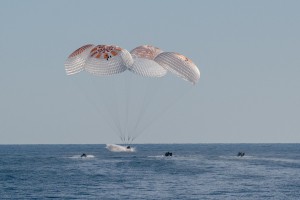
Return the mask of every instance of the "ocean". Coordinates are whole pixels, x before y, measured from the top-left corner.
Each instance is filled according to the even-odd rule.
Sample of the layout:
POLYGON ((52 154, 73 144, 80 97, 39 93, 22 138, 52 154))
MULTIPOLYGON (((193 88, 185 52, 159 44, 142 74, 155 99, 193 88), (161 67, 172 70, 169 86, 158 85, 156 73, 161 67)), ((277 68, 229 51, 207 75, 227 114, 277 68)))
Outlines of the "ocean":
POLYGON ((252 199, 300 199, 300 144, 137 144, 132 146, 136 148, 136 152, 111 152, 106 149, 104 144, 95 144, 93 145, 0 145, 0 199, 252 199), (165 152, 172 152, 173 157, 164 157, 165 152), (245 152, 244 157, 238 157, 237 152, 245 152), (83 153, 87 154, 86 158, 79 157, 83 153))

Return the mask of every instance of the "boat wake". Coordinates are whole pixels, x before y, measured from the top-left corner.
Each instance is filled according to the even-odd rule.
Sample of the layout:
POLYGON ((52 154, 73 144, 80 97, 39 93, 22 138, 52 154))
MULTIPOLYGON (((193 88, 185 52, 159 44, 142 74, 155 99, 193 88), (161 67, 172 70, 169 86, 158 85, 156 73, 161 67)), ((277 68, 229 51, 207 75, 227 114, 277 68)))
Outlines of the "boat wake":
POLYGON ((84 159, 91 158, 95 158, 95 156, 93 155, 88 155, 84 156, 80 155, 75 155, 69 158, 76 159, 84 159))

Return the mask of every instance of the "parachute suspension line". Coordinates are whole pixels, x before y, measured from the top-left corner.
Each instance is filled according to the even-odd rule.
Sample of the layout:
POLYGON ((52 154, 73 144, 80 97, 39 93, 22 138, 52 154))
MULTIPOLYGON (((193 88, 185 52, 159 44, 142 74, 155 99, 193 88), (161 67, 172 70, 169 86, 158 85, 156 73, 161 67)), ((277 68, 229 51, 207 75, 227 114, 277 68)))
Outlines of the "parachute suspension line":
POLYGON ((123 144, 124 143, 125 143, 124 137, 122 136, 120 136, 120 138, 123 144))
POLYGON ((137 116, 137 118, 134 123, 133 127, 131 127, 131 131, 130 129, 132 135, 134 136, 135 135, 135 131, 142 118, 146 108, 144 107, 146 107, 146 103, 147 99, 146 96, 147 92, 149 89, 150 84, 148 83, 146 88, 143 92, 144 95, 143 95, 141 107, 139 110, 139 112, 137 116))
MULTIPOLYGON (((157 98, 157 97, 162 90, 162 86, 166 85, 164 83, 166 79, 162 78, 160 78, 160 79, 153 82, 157 84, 152 84, 148 85, 149 91, 147 88, 148 93, 146 94, 149 94, 146 100, 148 100, 146 105, 145 105, 143 110, 142 112, 146 113, 146 111, 150 105, 156 105, 154 104, 159 102, 153 102, 158 99, 157 98)), ((140 116, 138 120, 139 120, 136 124, 134 131, 133 130, 134 134, 133 140, 139 136, 141 133, 137 131, 143 128, 148 120, 142 120, 145 115, 143 114, 144 115, 140 116)), ((150 114, 149 112, 148 115, 150 114)))
POLYGON ((125 134, 121 123, 119 102, 119 92, 121 91, 117 91, 116 86, 117 88, 116 83, 118 81, 113 81, 112 86, 113 90, 112 88, 113 95, 112 93, 112 98, 110 98, 110 99, 115 102, 112 102, 116 105, 111 107, 114 108, 113 114, 114 112, 115 114, 116 124, 119 128, 120 132, 120 138, 124 138, 123 144, 124 143, 126 135, 125 134))
MULTIPOLYGON (((120 125, 118 123, 118 119, 114 113, 113 106, 110 104, 108 102, 107 98, 104 97, 107 95, 104 95, 101 97, 102 101, 100 101, 104 104, 104 108, 105 108, 107 114, 108 112, 108 117, 109 115, 113 123, 110 123, 112 127, 113 127, 118 130, 116 132, 121 138, 122 132, 120 125)), ((102 91, 105 89, 101 88, 99 90, 99 85, 95 83, 96 82, 92 79, 91 81, 93 86, 93 91, 102 91)), ((97 108, 99 108, 95 102, 93 101, 94 106, 97 108)), ((102 117, 105 119, 107 118, 104 116, 102 117)), ((108 99, 111 99, 110 96, 108 99)), ((108 93, 109 92, 105 93, 108 94, 108 93)), ((102 85, 101 83, 100 85, 102 85)))
POLYGON ((131 98, 130 100, 131 90, 131 78, 129 77, 129 73, 128 75, 125 75, 125 80, 124 78, 125 82, 125 87, 124 91, 126 91, 125 98, 126 98, 125 101, 126 110, 124 111, 126 112, 125 119, 126 117, 125 126, 125 132, 128 140, 129 142, 129 134, 130 136, 129 127, 129 115, 130 117, 129 112, 130 102, 131 98))
POLYGON ((134 135, 132 138, 131 136, 130 144, 132 144, 132 143, 136 137, 134 135))
POLYGON ((144 90, 144 94, 140 111, 134 127, 133 128, 132 132, 133 137, 132 140, 134 140, 139 133, 137 131, 143 122, 146 112, 148 109, 152 101, 159 92, 161 88, 162 87, 156 87, 156 85, 151 82, 153 81, 149 81, 146 86, 146 89, 144 90))
POLYGON ((118 129, 117 131, 115 126, 113 126, 113 124, 106 118, 105 118, 104 114, 104 110, 100 109, 96 103, 91 99, 93 98, 90 98, 90 95, 88 95, 87 91, 79 84, 74 80, 71 81, 78 87, 75 88, 82 90, 78 93, 81 93, 90 104, 92 104, 93 107, 95 107, 98 114, 101 115, 104 120, 112 130, 114 132, 118 133, 118 129))
POLYGON ((190 86, 189 89, 185 90, 181 93, 180 93, 179 97, 174 100, 175 101, 170 101, 170 104, 169 104, 163 109, 159 112, 157 116, 153 117, 146 126, 142 127, 144 128, 142 129, 138 132, 139 134, 133 139, 135 139, 140 135, 150 126, 160 118, 168 112, 166 111, 168 111, 177 103, 191 91, 193 86, 190 86))

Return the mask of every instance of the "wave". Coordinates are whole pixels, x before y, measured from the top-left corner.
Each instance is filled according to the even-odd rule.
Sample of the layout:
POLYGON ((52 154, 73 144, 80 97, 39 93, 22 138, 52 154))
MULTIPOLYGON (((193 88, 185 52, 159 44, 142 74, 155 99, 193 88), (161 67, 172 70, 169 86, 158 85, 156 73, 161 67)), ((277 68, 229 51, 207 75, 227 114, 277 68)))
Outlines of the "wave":
POLYGON ((156 155, 154 156, 148 156, 146 157, 153 158, 164 158, 166 156, 162 155, 156 155))
POLYGON ((265 161, 278 162, 287 163, 291 163, 300 164, 300 160, 285 158, 268 157, 249 156, 237 157, 239 156, 220 156, 220 158, 227 159, 239 159, 252 160, 265 161))

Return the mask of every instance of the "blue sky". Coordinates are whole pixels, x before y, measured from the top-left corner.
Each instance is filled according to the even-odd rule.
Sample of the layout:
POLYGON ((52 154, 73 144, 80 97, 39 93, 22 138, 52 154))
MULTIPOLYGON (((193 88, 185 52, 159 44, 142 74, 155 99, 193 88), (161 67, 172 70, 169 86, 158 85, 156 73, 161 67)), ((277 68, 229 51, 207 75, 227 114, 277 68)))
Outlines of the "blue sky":
MULTIPOLYGON (((195 87, 190 87, 187 82, 179 80, 174 76, 168 76, 164 81, 164 89, 179 98, 174 104, 136 139, 135 143, 202 143, 211 142, 215 143, 256 142, 300 142, 300 77, 300 25, 299 1, 139 1, 10 1, 0 1, 0 65, 1 69, 0 78, 0 128, 1 144, 106 143, 119 143, 120 139, 105 122, 105 114, 99 114, 89 99, 93 97, 96 102, 105 94, 112 90, 111 84, 99 87, 100 92, 93 92, 89 86, 91 77, 85 74, 73 78, 65 75, 64 68, 65 59, 72 51, 85 44, 115 44, 129 50, 143 44, 151 44, 164 50, 182 53, 193 60, 201 70, 201 79, 195 87), (182 97, 179 96, 188 88, 189 92, 182 97), (87 97, 83 91, 93 95, 87 97), (86 89, 78 90, 78 85, 86 89)), ((150 114, 164 109, 170 97, 165 93, 155 93, 156 97, 163 104, 154 103, 148 112, 150 114)), ((117 81, 120 88, 124 79, 130 79, 131 75, 125 73, 120 76, 107 80, 107 84, 117 81)), ((144 85, 143 81, 136 80, 130 84, 144 85)), ((137 89, 134 95, 141 96, 143 89, 137 89)), ((160 82, 155 82, 155 87, 160 87, 160 82)), ((123 91, 116 94, 125 96, 123 91)), ((130 109, 137 109, 133 105, 130 109)))

